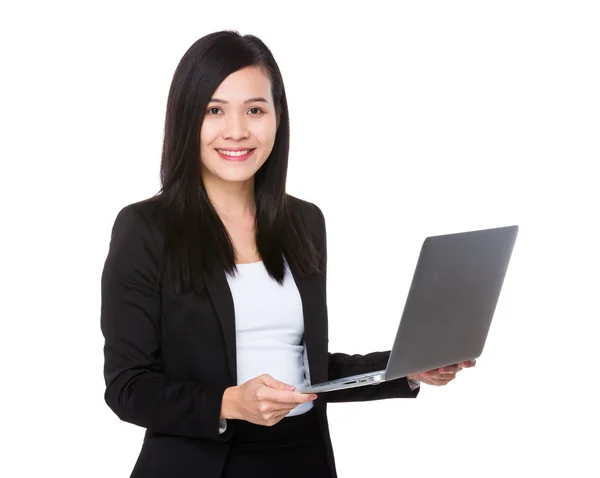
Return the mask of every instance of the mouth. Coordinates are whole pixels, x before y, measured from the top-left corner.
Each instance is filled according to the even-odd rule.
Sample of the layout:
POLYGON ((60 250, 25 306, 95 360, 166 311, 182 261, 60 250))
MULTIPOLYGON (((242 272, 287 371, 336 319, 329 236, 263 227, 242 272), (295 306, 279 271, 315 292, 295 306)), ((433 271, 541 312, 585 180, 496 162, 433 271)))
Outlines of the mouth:
POLYGON ((215 149, 220 156, 224 159, 228 161, 232 161, 236 162, 243 161, 249 158, 252 154, 255 149, 234 150, 215 149))

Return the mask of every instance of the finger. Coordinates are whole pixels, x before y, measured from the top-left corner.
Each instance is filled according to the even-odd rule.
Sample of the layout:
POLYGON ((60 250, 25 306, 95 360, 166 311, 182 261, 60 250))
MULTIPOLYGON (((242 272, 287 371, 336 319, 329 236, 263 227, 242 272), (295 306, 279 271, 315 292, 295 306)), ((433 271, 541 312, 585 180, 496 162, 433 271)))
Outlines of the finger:
POLYGON ((310 393, 304 393, 287 390, 279 390, 267 389, 265 394, 265 398, 276 402, 285 403, 292 403, 296 404, 301 403, 305 403, 316 399, 318 395, 310 393))
POLYGON ((294 386, 280 381, 267 374, 262 374, 259 378, 261 382, 271 388, 278 390, 295 390, 294 386))
POLYGON ((431 384, 435 386, 442 386, 446 385, 454 379, 454 377, 450 378, 438 379, 432 378, 431 381, 432 382, 431 384))
POLYGON ((439 385, 439 379, 431 378, 423 378, 421 381, 421 382, 426 384, 435 386, 439 385))
POLYGON ((422 381, 426 381, 425 382, 431 378, 432 378, 433 371, 430 371, 426 372, 422 372, 418 374, 417 378, 422 381))
POLYGON ((430 378, 428 379, 437 380, 451 380, 455 378, 455 374, 431 374, 427 376, 430 378))
POLYGON ((435 370, 427 372, 426 372, 425 376, 429 377, 430 378, 442 379, 451 377, 455 376, 458 371, 457 370, 451 371, 450 370, 446 371, 438 369, 439 370, 435 370))
POLYGON ((436 371, 443 374, 455 374, 461 370, 462 368, 463 367, 459 364, 456 364, 448 366, 442 367, 434 371, 435 372, 436 371))
MULTIPOLYGON (((283 413, 287 413, 295 408, 300 404, 291 402, 283 402, 279 400, 273 400, 267 397, 263 394, 259 400, 260 400, 258 407, 262 414, 269 414, 270 418, 274 414, 283 413)), ((271 389, 265 388, 266 391, 271 389)))
POLYGON ((438 385, 439 381, 442 380, 446 380, 446 376, 445 374, 443 378, 438 374, 434 374, 431 372, 426 372, 428 373, 423 373, 419 374, 419 377, 420 381, 429 385, 438 385))
POLYGON ((434 383, 430 380, 426 378, 423 378, 420 380, 422 384, 423 383, 430 385, 434 385, 434 383))

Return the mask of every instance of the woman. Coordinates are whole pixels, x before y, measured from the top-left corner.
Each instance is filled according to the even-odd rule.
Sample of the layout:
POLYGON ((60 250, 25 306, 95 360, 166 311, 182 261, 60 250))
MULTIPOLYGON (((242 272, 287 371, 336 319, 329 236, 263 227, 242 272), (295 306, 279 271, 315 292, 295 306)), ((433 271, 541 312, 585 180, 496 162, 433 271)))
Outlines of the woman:
POLYGON ((359 401, 418 396, 419 379, 438 385, 449 382, 462 365, 458 365, 443 376, 440 371, 376 385, 315 395, 295 392, 295 387, 385 368, 390 351, 362 355, 328 354, 326 294, 326 236, 324 215, 317 206, 285 193, 289 143, 289 124, 286 97, 281 73, 269 49, 257 37, 226 31, 206 35, 191 46, 176 69, 168 97, 161 169, 161 191, 153 197, 124 207, 116 217, 102 277, 101 327, 105 340, 105 401, 120 419, 147 428, 143 445, 131 477, 182 477, 299 476, 337 477, 326 415, 326 402, 359 401))

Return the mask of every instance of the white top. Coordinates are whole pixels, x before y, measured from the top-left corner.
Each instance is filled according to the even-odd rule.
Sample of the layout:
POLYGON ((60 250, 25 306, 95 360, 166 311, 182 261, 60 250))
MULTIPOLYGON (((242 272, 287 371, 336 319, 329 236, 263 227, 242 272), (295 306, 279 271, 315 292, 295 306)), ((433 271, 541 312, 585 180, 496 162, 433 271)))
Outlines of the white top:
MULTIPOLYGON (((233 299, 235 315, 237 378, 237 386, 265 373, 280 381, 298 388, 310 385, 305 347, 302 341, 304 333, 304 321, 301 297, 286 261, 284 284, 280 285, 269 276, 263 261, 245 264, 237 264, 237 276, 226 275, 233 299)), ((306 412, 314 406, 313 401, 300 404, 290 411, 286 416, 298 415, 306 412)), ((220 430, 221 434, 226 428, 226 421, 222 419, 220 430)))

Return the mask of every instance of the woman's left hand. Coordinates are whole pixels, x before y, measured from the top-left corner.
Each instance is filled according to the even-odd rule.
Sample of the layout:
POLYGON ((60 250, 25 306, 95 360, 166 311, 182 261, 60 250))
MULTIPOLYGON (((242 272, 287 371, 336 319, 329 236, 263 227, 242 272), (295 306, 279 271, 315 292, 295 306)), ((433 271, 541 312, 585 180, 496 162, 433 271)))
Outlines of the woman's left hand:
POLYGON ((471 360, 456 364, 428 371, 410 375, 407 377, 410 379, 419 381, 430 385, 439 386, 445 385, 456 378, 457 373, 464 368, 470 368, 476 365, 476 360, 471 360))

